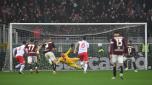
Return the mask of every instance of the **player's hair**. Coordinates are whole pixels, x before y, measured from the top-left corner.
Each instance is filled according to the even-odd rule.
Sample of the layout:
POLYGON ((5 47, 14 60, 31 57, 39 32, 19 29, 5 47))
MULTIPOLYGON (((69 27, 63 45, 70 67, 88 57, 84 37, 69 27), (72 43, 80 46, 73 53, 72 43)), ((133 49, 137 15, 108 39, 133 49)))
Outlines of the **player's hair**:
POLYGON ((23 41, 22 44, 26 44, 26 41, 23 41))
POLYGON ((120 34, 120 32, 118 31, 114 31, 113 35, 114 34, 120 34))
POLYGON ((31 37, 30 42, 34 42, 34 39, 32 38, 31 37))
POLYGON ((86 40, 86 36, 83 36, 82 39, 85 40, 86 40))
POLYGON ((73 48, 74 47, 74 43, 71 43, 70 47, 73 48))
POLYGON ((119 34, 119 36, 122 36, 121 33, 122 32, 116 31, 113 33, 113 37, 115 34, 119 34))
POLYGON ((132 43, 132 41, 130 40, 127 42, 132 43))
POLYGON ((38 44, 38 43, 37 39, 35 42, 34 40, 34 44, 38 44))

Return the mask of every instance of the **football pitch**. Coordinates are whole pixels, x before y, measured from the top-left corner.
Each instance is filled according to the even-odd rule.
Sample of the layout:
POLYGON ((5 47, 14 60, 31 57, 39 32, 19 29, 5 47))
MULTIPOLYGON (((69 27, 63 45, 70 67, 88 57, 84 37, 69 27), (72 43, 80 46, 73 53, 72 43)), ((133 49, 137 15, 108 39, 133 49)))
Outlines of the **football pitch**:
POLYGON ((152 83, 152 71, 148 70, 150 71, 140 71, 136 73, 133 71, 128 71, 124 73, 124 80, 120 80, 119 76, 114 80, 111 79, 112 75, 112 72, 110 71, 91 71, 86 74, 85 74, 81 71, 66 71, 58 72, 55 74, 51 74, 53 73, 48 71, 44 72, 41 72, 37 74, 35 73, 31 74, 30 72, 24 72, 26 73, 22 75, 15 72, 0 72, 0 85, 151 85, 152 83))

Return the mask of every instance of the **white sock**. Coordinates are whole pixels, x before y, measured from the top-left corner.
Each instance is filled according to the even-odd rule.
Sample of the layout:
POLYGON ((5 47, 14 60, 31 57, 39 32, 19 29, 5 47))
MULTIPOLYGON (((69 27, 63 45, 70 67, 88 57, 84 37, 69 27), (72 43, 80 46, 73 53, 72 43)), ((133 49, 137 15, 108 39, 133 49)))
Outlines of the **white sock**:
POLYGON ((20 67, 21 65, 22 64, 17 64, 15 67, 16 69, 20 67))
POLYGON ((82 60, 80 63, 81 67, 84 63, 82 60))
POLYGON ((37 70, 38 68, 36 65, 35 69, 37 70))
POLYGON ((124 75, 121 73, 118 75, 121 77, 124 75))
POLYGON ((20 70, 20 72, 22 72, 25 66, 26 65, 21 65, 20 70))
POLYGON ((88 64, 85 64, 84 67, 84 72, 88 71, 87 70, 88 64))
POLYGON ((84 67, 84 62, 82 61, 81 60, 80 64, 83 69, 84 67))
POLYGON ((49 59, 49 62, 52 66, 52 61, 53 60, 49 59))

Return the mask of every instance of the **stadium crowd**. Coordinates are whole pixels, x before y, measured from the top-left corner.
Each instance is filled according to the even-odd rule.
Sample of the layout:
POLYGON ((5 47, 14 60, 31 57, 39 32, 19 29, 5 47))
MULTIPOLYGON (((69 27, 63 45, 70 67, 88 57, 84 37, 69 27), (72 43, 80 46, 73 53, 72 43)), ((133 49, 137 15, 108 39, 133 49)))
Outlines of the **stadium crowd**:
POLYGON ((151 22, 152 20, 152 1, 150 0, 2 0, 1 3, 0 7, 1 9, 0 13, 1 19, 0 17, 0 22, 4 23, 17 22, 37 22, 35 23, 44 22, 151 22))
MULTIPOLYGON (((0 23, 7 24, 11 22, 15 22, 32 23, 54 23, 71 22, 76 23, 74 22, 80 23, 84 23, 82 22, 89 23, 96 23, 123 22, 148 22, 148 29, 152 27, 151 21, 152 23, 152 0, 3 0, 1 1, 0 10, 0 23)), ((148 30, 152 31, 151 29, 148 30)))

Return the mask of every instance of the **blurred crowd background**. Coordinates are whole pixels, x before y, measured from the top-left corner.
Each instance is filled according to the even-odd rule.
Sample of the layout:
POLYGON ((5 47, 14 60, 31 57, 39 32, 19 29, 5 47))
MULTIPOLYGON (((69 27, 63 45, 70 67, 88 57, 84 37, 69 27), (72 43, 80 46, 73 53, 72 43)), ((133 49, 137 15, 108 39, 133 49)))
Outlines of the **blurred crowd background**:
POLYGON ((13 22, 32 23, 70 23, 68 22, 77 23, 83 23, 81 22, 88 23, 96 23, 123 22, 147 22, 149 30, 152 31, 150 28, 152 27, 152 0, 1 0, 0 7, 0 23, 9 24, 7 23, 13 22))

